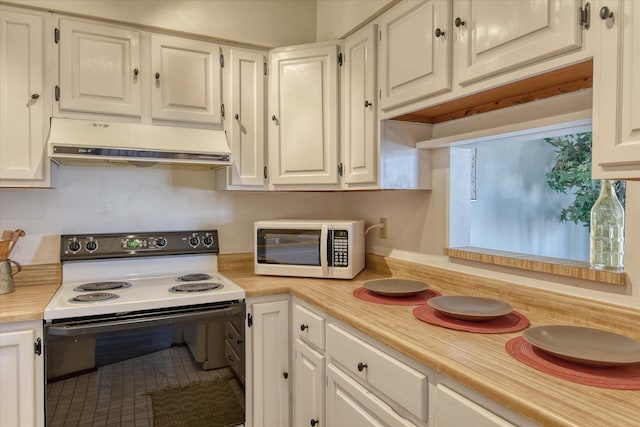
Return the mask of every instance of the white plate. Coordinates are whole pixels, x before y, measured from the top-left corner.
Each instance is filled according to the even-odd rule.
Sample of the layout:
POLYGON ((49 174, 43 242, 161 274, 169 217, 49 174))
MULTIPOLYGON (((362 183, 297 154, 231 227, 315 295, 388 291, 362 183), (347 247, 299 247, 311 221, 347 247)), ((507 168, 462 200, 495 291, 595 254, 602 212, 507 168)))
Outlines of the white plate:
POLYGON ((453 318, 470 321, 485 321, 494 319, 511 313, 513 310, 512 306, 502 301, 487 298, 468 296, 440 296, 429 299, 427 302, 432 308, 441 313, 453 318))
POLYGON ((593 366, 611 366, 622 365, 640 362, 640 342, 625 336, 603 330, 578 326, 551 325, 530 328, 523 333, 524 339, 535 347, 557 357, 577 363, 593 366))
POLYGON ((378 279, 376 280, 371 280, 364 283, 364 287, 370 291, 376 294, 389 297, 407 297, 415 295, 429 288, 426 283, 412 280, 400 279, 378 279))

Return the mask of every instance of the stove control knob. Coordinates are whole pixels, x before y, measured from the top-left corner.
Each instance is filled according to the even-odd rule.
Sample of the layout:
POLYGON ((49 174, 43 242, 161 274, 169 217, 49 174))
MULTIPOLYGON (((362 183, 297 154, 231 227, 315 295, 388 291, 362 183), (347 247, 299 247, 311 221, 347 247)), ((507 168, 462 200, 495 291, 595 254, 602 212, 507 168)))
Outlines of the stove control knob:
POLYGON ((212 236, 208 235, 203 238, 203 242, 206 247, 209 247, 213 244, 213 240, 212 236))
POLYGON ((200 240, 199 237, 195 236, 193 236, 188 239, 190 245, 195 248, 196 247, 200 244, 200 240))
POLYGON ((81 247, 80 243, 76 241, 73 241, 69 243, 68 247, 69 251, 73 253, 77 253, 81 248, 81 247))
POLYGON ((90 241, 88 241, 85 246, 87 250, 87 251, 92 252, 96 250, 98 246, 97 242, 92 240, 90 241))
POLYGON ((167 242, 166 238, 162 237, 157 239, 156 240, 156 246, 159 248, 163 248, 167 246, 167 242))

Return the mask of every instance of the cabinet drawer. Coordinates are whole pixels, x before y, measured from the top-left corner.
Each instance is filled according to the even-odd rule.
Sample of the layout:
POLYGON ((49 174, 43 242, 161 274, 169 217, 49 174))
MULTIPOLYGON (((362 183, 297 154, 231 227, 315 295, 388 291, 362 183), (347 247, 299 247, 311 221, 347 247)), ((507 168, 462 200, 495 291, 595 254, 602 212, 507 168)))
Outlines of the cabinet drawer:
POLYGON ((230 321, 225 321, 225 337, 226 341, 230 344, 237 354, 244 354, 244 342, 240 333, 236 328, 234 324, 230 321))
POLYGON ((244 381, 245 383, 245 378, 243 366, 244 362, 243 358, 237 354, 231 346, 227 340, 225 343, 225 358, 229 364, 229 365, 239 378, 244 385, 244 381))
POLYGON ((334 325, 329 325, 327 329, 327 355, 335 362, 340 365, 347 371, 366 382, 400 405, 420 420, 426 422, 428 405, 428 380, 427 376, 365 342, 346 331, 334 325))
POLYGON ((454 427, 464 425, 472 425, 475 427, 515 427, 515 425, 510 423, 489 410, 470 400, 453 390, 442 384, 438 384, 436 388, 435 397, 435 405, 437 409, 435 413, 435 424, 439 427, 454 427))
POLYGON ((325 348, 325 319, 312 311, 295 303, 293 313, 293 320, 292 325, 294 337, 299 338, 303 341, 308 343, 322 350, 325 348))
POLYGON ((384 425, 390 427, 416 427, 410 421, 401 417, 389 406, 352 379, 340 369, 330 363, 327 368, 327 419, 326 426, 331 427, 356 426, 361 427, 371 427, 384 425))

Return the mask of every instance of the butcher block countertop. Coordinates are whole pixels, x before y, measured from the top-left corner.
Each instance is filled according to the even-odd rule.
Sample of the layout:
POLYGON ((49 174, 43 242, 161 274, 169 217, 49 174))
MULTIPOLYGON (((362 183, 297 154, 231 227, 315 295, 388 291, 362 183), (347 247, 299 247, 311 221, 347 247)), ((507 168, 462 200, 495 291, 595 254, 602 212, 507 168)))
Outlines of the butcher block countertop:
MULTIPOLYGON (((622 334, 640 341, 640 310, 530 288, 423 265, 367 254, 367 268, 353 280, 328 280, 254 275, 250 254, 219 255, 219 271, 246 290, 247 298, 290 293, 415 360, 543 426, 633 426, 640 427, 640 391, 613 390, 581 385, 558 379, 529 367, 509 356, 504 349, 505 343, 522 333, 492 334, 479 334, 450 330, 418 321, 412 314, 413 307, 380 305, 356 299, 352 293, 367 280, 385 277, 409 278, 424 281, 444 295, 473 295, 499 299, 509 303, 528 318, 532 326, 555 324, 569 324, 599 328, 622 334)), ((16 292, 0 295, 0 323, 42 319, 44 309, 60 284, 60 265, 35 266, 29 275, 29 265, 16 278, 16 292)))
MULTIPOLYGON (((351 281, 255 276, 250 269, 225 270, 222 263, 219 270, 245 289, 248 298, 281 293, 290 293, 436 371, 488 397, 498 403, 544 426, 633 426, 640 427, 640 391, 613 390, 581 385, 558 379, 529 367, 509 356, 504 349, 506 341, 518 336, 521 332, 502 334, 478 334, 451 330, 428 324, 416 319, 412 313, 413 307, 380 305, 356 299, 352 293, 367 280, 391 276, 422 280, 445 295, 478 295, 507 301, 528 318, 533 326, 552 324, 572 324, 600 328, 627 335, 640 341, 640 311, 613 305, 595 303, 588 300, 527 288, 430 267, 368 255, 366 263, 368 268, 351 281)), ((239 267, 243 262, 229 262, 229 268, 239 267)))
POLYGON ((61 280, 61 271, 60 264, 44 264, 24 266, 22 271, 14 276, 14 292, 0 295, 0 323, 16 322, 43 319, 44 311, 46 306, 59 287, 61 280))

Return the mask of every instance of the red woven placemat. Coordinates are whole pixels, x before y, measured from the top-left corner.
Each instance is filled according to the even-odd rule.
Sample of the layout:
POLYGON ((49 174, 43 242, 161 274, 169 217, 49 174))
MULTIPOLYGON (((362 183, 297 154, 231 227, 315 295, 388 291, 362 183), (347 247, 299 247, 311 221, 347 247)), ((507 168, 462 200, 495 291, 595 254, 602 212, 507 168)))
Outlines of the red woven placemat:
POLYGON ((437 290, 428 289, 410 297, 388 297, 376 294, 363 287, 361 287, 354 290, 353 295, 357 298, 366 301, 380 304, 412 306, 425 304, 429 298, 442 295, 437 290))
POLYGON ((640 362, 628 365, 620 366, 595 367, 585 366, 558 358, 534 347, 521 336, 508 340, 505 346, 506 351, 514 358, 531 367, 555 377, 579 384, 611 389, 632 390, 640 390, 640 362))
POLYGON ((493 333, 503 333, 514 332, 526 329, 529 325, 528 319, 523 315, 515 310, 509 314, 498 318, 485 321, 467 321, 453 318, 440 313, 427 304, 414 308, 413 313, 415 317, 422 321, 447 328, 461 331, 490 334, 493 333))

